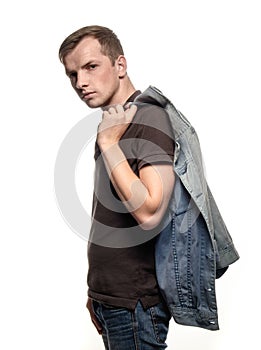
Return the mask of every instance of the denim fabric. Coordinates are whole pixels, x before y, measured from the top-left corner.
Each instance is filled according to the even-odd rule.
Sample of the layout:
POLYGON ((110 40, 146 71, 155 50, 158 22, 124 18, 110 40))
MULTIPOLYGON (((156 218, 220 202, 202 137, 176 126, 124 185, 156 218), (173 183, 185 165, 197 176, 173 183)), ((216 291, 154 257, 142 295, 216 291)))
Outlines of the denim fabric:
POLYGON ((205 178, 199 141, 195 130, 189 122, 158 89, 150 86, 146 91, 137 97, 135 104, 145 103, 154 104, 165 109, 169 116, 172 131, 176 145, 173 166, 176 177, 174 189, 169 208, 171 214, 165 224, 165 228, 158 237, 155 253, 157 278, 161 292, 174 319, 178 324, 200 327, 211 330, 219 330, 215 286, 215 279, 221 276, 227 269, 229 265, 236 261, 239 257, 232 240, 209 188, 205 178))
POLYGON ((218 329, 218 320, 215 289, 216 268, 215 255, 204 219, 179 179, 177 178, 174 190, 175 208, 171 222, 165 228, 158 237, 155 253, 156 255, 156 270, 159 287, 176 322, 185 325, 196 326, 214 330, 218 329))
POLYGON ((157 350, 166 349, 167 346, 165 342, 167 337, 169 322, 171 316, 166 305, 161 303, 157 305, 144 310, 140 302, 139 301, 134 311, 123 308, 118 308, 103 304, 93 300, 93 310, 103 329, 102 335, 104 344, 106 350, 157 350))
POLYGON ((227 266, 238 260, 239 256, 234 246, 232 239, 222 218, 213 196, 212 195, 205 177, 200 146, 197 134, 194 128, 181 112, 177 110, 170 100, 163 95, 157 88, 151 86, 135 99, 135 104, 144 103, 154 104, 162 107, 168 113, 175 142, 174 170, 189 194, 194 201, 206 222, 211 241, 212 241, 213 249, 217 251, 217 269, 226 269, 227 266))

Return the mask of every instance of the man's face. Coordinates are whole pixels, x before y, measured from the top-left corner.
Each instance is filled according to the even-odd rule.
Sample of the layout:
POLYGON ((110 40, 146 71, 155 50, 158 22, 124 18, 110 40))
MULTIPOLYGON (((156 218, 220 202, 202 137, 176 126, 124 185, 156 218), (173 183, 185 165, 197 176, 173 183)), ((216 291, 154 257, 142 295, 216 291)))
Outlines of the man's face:
POLYGON ((65 56, 64 63, 66 73, 70 79, 73 87, 81 99, 91 108, 103 107, 119 102, 114 100, 119 90, 120 82, 120 67, 117 63, 113 66, 109 58, 101 53, 101 46, 97 39, 91 37, 87 37, 82 39, 74 49, 65 56))

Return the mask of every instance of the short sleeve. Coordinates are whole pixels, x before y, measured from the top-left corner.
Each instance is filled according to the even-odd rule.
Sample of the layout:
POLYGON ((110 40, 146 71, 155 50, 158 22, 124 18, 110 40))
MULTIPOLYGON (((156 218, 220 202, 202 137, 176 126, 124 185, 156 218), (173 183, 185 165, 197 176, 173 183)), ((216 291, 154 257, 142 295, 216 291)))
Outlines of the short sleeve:
POLYGON ((138 170, 147 165, 173 163, 175 143, 168 115, 164 109, 160 107, 152 105, 145 105, 139 109, 133 121, 136 129, 135 136, 135 142, 132 143, 133 150, 132 150, 137 162, 138 170))

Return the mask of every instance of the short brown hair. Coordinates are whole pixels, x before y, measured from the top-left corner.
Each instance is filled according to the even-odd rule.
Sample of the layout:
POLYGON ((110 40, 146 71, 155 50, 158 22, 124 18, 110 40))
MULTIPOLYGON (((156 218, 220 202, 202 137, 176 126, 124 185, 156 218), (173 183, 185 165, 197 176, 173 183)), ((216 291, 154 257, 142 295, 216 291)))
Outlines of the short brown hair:
POLYGON ((88 36, 92 37, 98 40, 101 46, 101 50, 102 54, 106 55, 111 61, 114 66, 115 61, 119 56, 124 54, 121 44, 119 40, 114 32, 108 28, 96 25, 91 25, 93 26, 88 26, 81 28, 70 35, 64 40, 60 47, 59 52, 59 58, 62 63, 64 63, 64 59, 67 54, 75 48, 80 41, 84 38, 88 36))

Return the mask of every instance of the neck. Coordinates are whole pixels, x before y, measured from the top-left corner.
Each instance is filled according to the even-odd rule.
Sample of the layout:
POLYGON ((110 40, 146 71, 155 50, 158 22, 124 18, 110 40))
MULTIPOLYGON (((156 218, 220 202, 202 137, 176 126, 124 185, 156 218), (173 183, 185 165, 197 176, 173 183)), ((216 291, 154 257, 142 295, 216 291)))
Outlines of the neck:
POLYGON ((132 94, 135 93, 136 90, 134 86, 128 77, 128 81, 125 88, 124 101, 123 99, 122 103, 125 103, 132 94))
POLYGON ((115 105, 119 104, 123 105, 128 99, 136 90, 132 83, 128 77, 124 77, 121 82, 118 92, 113 98, 110 104, 111 105, 115 105))

